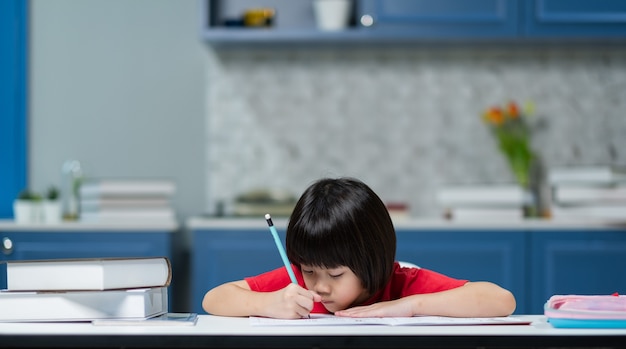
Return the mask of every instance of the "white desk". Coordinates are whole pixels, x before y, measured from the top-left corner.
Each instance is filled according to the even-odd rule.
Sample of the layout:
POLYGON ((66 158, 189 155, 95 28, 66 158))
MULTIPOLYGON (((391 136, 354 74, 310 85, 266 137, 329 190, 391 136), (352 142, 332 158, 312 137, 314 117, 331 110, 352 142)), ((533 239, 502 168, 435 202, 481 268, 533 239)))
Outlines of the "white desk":
POLYGON ((0 347, 23 348, 141 348, 332 348, 495 348, 562 347, 573 348, 594 347, 613 348, 626 347, 626 329, 555 329, 548 324, 543 316, 526 316, 533 320, 532 325, 492 326, 387 326, 368 325, 356 326, 260 327, 250 326, 248 318, 231 318, 200 315, 196 326, 95 326, 88 323, 0 323, 0 347))

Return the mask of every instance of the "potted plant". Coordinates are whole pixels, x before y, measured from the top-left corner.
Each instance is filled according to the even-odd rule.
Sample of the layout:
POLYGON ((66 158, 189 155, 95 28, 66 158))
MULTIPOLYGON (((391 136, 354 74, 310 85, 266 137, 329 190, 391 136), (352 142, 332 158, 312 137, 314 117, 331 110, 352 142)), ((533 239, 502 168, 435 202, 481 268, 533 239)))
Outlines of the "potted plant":
POLYGON ((42 199, 41 195, 29 189, 24 189, 19 194, 13 204, 14 214, 14 218, 17 223, 39 223, 42 219, 42 209, 41 205, 42 199))
POLYGON ((42 207, 43 207, 43 217, 45 223, 55 224, 61 222, 61 203, 59 197, 59 189, 55 186, 51 185, 48 189, 45 196, 42 207))

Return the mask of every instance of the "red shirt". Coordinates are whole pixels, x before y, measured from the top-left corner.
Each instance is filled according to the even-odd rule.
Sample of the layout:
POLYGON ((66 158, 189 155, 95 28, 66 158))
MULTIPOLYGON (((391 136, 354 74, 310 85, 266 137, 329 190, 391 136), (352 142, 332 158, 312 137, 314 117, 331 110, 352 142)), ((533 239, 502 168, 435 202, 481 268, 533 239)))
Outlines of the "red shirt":
MULTIPOLYGON (((464 285, 467 281, 452 278, 433 271, 421 268, 403 268, 396 261, 391 278, 383 290, 380 291, 361 305, 367 305, 379 302, 393 300, 416 294, 434 293, 451 289, 464 285)), ((270 292, 279 290, 285 287, 291 282, 289 276, 284 267, 276 269, 256 276, 244 278, 251 290, 259 292, 270 292)), ((295 275, 299 285, 306 288, 301 271, 292 266, 295 275)), ((312 313, 329 313, 321 303, 315 303, 312 313)))

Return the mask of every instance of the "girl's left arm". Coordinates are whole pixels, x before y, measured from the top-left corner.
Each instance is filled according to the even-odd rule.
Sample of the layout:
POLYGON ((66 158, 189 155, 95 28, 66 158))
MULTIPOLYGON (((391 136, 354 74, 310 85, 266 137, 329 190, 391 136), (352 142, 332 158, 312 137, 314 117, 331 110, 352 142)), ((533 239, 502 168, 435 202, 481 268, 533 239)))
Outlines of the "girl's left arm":
POLYGON ((487 282, 469 282, 464 285, 450 290, 427 294, 412 295, 396 300, 378 303, 367 306, 360 306, 336 312, 336 316, 361 317, 403 317, 421 315, 458 317, 488 317, 507 316, 513 313, 517 304, 511 292, 493 283, 487 282))

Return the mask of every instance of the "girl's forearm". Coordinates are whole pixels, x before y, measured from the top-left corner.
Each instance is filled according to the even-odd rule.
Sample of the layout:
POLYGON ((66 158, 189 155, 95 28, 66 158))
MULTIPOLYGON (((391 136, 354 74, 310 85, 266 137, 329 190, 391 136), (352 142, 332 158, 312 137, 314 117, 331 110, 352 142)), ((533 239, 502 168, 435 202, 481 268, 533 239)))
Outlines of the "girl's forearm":
POLYGON ((202 305, 204 310, 213 315, 228 316, 248 316, 257 315, 262 316, 261 305, 264 303, 262 298, 266 296, 262 293, 254 292, 239 286, 236 282, 221 285, 207 292, 203 300, 202 305))
POLYGON ((451 290, 436 293, 411 296, 407 297, 411 304, 413 315, 431 315, 461 317, 483 317, 506 316, 510 315, 515 309, 516 304, 514 296, 509 291, 489 282, 470 282, 465 285, 451 290))

